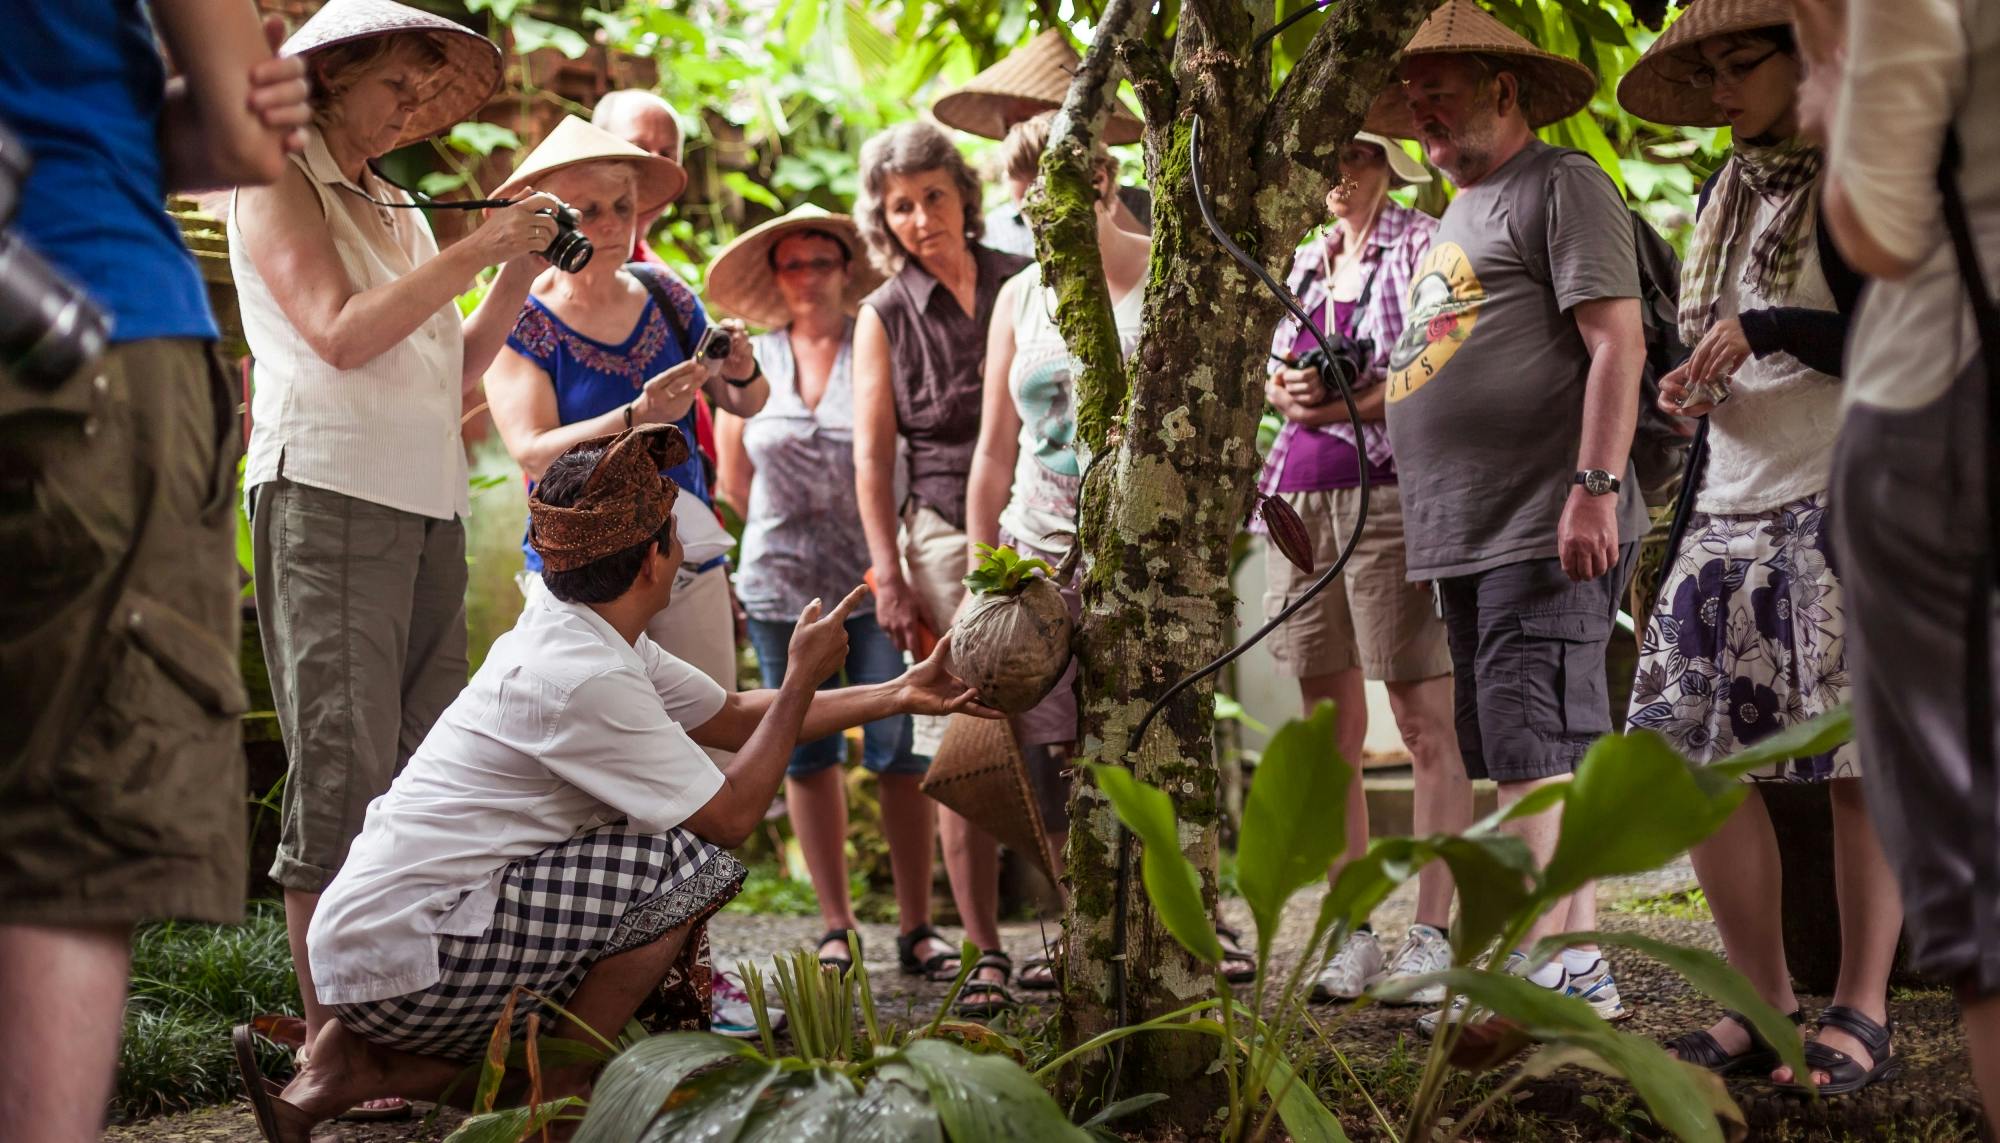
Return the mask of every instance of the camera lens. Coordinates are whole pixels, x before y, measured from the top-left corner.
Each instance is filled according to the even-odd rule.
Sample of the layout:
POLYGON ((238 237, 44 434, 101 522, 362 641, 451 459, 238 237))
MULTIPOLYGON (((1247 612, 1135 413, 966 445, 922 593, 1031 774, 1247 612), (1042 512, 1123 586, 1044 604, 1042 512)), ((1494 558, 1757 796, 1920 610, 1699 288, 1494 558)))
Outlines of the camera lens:
POLYGON ((732 336, 729 330, 718 328, 715 336, 706 342, 703 352, 703 356, 712 360, 719 360, 727 358, 730 354, 732 349, 732 336))
POLYGON ((105 314, 81 289, 67 281, 49 264, 13 234, 0 234, 0 368, 27 385, 50 391, 95 362, 107 347, 110 324, 105 314))
POLYGON ((585 267, 594 255, 594 247, 587 237, 573 230, 565 230, 558 233, 543 254, 550 263, 565 272, 574 273, 585 267))

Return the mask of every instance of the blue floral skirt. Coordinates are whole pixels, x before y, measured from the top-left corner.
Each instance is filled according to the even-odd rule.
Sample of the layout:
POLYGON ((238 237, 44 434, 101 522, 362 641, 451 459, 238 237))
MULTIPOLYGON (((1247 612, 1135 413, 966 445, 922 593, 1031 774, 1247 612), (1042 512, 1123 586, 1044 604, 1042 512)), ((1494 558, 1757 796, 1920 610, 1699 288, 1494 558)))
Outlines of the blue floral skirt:
MULTIPOLYGON (((1766 513, 1693 515, 1644 634, 1632 698, 1631 727, 1657 730, 1679 751, 1700 764, 1722 759, 1786 726, 1806 720, 1846 702, 1849 683, 1844 661, 1844 609, 1840 585, 1828 564, 1825 493, 1814 493, 1766 513)), ((1751 775, 1760 780, 1818 781, 1861 774, 1853 744, 1833 752, 1778 765, 1751 775)))

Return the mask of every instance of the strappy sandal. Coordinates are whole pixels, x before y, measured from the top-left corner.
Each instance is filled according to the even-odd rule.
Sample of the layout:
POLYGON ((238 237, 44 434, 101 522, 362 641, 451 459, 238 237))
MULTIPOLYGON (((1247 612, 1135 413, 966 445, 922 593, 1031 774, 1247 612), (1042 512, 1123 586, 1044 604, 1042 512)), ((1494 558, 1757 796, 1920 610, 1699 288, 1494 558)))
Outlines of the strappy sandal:
POLYGON ((260 1134, 267 1143, 309 1143, 312 1123, 311 1115, 281 1098, 282 1086, 264 1076, 258 1063, 255 1040, 259 1034, 253 1025, 235 1025, 230 1035, 236 1064, 260 1134))
POLYGON ((974 962, 973 969, 954 1005, 954 1012, 958 1015, 972 1020, 987 1019, 1015 1006, 1018 1002, 1006 985, 1013 975, 1013 965, 1010 957, 1002 950, 985 950, 979 959, 974 962), (993 968, 1001 973, 1002 979, 998 982, 981 979, 978 972, 993 968))
MULTIPOLYGON (((1743 1072, 1760 1071, 1767 1074, 1781 1063, 1778 1052, 1742 1013, 1732 1010, 1723 1012, 1724 1017, 1742 1027, 1749 1036, 1750 1047, 1742 1053, 1733 1055, 1727 1052, 1711 1033, 1704 1029, 1687 1032, 1665 1042, 1661 1047, 1675 1053, 1679 1060, 1724 1076, 1743 1072)), ((1795 1026, 1803 1023, 1803 1012, 1796 1010, 1788 1017, 1795 1026)))
POLYGON ((931 925, 926 924, 897 937, 898 958, 900 971, 907 975, 921 975, 933 982, 950 982, 956 978, 959 969, 957 949, 931 925), (947 946, 950 951, 936 953, 926 958, 917 958, 916 948, 928 940, 934 940, 947 946))
POLYGON ((1225 953, 1219 966, 1224 980, 1231 984, 1241 984, 1254 982, 1256 978, 1256 965, 1254 957, 1240 946, 1240 932, 1230 927, 1217 924, 1216 932, 1225 953), (1240 966, 1235 968, 1227 967, 1233 962, 1240 966))
MULTIPOLYGON (((1891 1078, 1900 1071, 1901 1060, 1892 1050, 1894 1022, 1885 1027, 1853 1008, 1834 1004, 1823 1010, 1816 1021, 1817 1029, 1836 1028, 1852 1036, 1863 1045, 1874 1062, 1873 1068, 1865 1068, 1852 1057, 1815 1039, 1806 1043, 1804 1052, 1807 1074, 1824 1072, 1829 1079, 1815 1090, 1822 1096, 1836 1096, 1852 1093, 1873 1083, 1891 1078)), ((1796 1094, 1809 1094, 1816 1089, 1805 1084, 1781 1085, 1780 1090, 1796 1094)))
POLYGON ((1054 991, 1061 985, 1056 966, 1063 957, 1063 944, 1060 937, 1046 946, 1043 953, 1028 958, 1023 962, 1016 981, 1022 988, 1035 991, 1054 991))
MULTIPOLYGON (((817 942, 816 951, 830 943, 838 941, 842 950, 848 950, 850 937, 852 938, 852 949, 859 950, 862 946, 860 934, 853 928, 842 927, 830 929, 821 936, 817 942)), ((824 953, 817 953, 818 963, 823 967, 835 968, 844 974, 851 971, 854 966, 854 959, 844 953, 832 955, 824 953)))

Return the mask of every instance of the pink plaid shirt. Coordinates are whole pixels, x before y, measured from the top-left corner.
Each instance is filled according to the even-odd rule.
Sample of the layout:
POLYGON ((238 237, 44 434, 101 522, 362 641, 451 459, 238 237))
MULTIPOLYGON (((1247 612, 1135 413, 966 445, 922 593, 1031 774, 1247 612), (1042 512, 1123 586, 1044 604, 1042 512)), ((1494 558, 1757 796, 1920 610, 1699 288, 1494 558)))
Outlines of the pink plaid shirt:
MULTIPOLYGON (((1404 329, 1408 289, 1431 243, 1438 221, 1422 212, 1387 201, 1361 256, 1374 278, 1366 309, 1357 316, 1355 338, 1374 343, 1374 355, 1358 387, 1363 389, 1383 381, 1392 348, 1404 329)), ((1321 238, 1309 242, 1299 249, 1287 284, 1309 315, 1327 301, 1327 263, 1330 252, 1338 252, 1342 233, 1334 226, 1321 238)), ((1320 432, 1354 444, 1356 428, 1345 421, 1310 427, 1287 421, 1274 442, 1259 479, 1259 491, 1269 495, 1276 490, 1288 450, 1300 432, 1320 432)), ((1394 456, 1385 426, 1379 421, 1361 425, 1361 445, 1369 462, 1378 467, 1394 456)), ((1273 353, 1290 355, 1302 325, 1287 313, 1273 338, 1273 353)))

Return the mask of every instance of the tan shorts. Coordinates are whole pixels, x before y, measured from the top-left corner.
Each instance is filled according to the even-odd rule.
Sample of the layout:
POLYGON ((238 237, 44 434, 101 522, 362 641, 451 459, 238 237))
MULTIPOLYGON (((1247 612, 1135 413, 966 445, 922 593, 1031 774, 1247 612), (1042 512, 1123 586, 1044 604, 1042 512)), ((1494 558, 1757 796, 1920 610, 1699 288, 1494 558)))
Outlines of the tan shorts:
MULTIPOLYGON (((948 630, 966 593, 963 581, 966 574, 968 543, 965 531, 954 527, 936 511, 913 500, 904 507, 901 539, 907 580, 921 600, 931 631, 940 636, 948 630)), ((927 757, 934 754, 943 737, 947 718, 914 715, 914 753, 927 757)))
MULTIPOLYGON (((1370 489, 1370 516, 1360 542, 1343 574, 1265 640, 1282 672, 1291 677, 1316 677, 1359 667, 1367 679, 1392 682, 1418 681, 1451 674, 1452 662, 1444 626, 1437 614, 1430 586, 1410 583, 1406 577, 1404 528, 1398 487, 1379 485, 1370 489)), ((1281 498, 1298 512, 1312 541, 1315 573, 1308 577, 1267 544, 1266 559, 1268 589, 1263 602, 1267 621, 1300 596, 1337 557, 1355 519, 1359 498, 1358 489, 1281 493, 1281 498)))
POLYGON ((239 719, 247 704, 239 671, 240 583, 235 550, 235 468, 241 445, 235 386, 207 343, 164 338, 115 345, 101 367, 45 393, 0 373, 0 455, 7 457, 10 493, 0 504, 0 549, 8 554, 8 585, 0 604, 0 924, 113 925, 165 917, 224 923, 241 920, 246 882, 246 791, 239 719))

